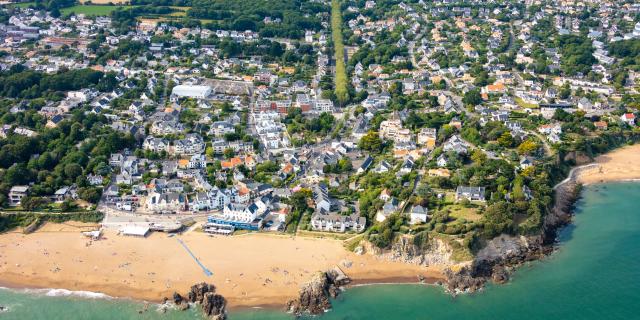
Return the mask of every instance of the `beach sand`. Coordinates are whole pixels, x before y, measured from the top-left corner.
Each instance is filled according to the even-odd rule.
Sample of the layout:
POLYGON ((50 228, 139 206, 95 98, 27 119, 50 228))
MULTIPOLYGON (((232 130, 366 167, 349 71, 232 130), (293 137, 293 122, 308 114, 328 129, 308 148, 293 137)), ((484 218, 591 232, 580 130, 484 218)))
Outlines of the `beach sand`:
POLYGON ((600 165, 592 169, 581 171, 577 176, 578 182, 586 185, 590 184, 606 182, 635 180, 640 179, 640 144, 621 148, 600 156, 595 159, 595 163, 600 165))
POLYGON ((337 265, 357 283, 418 282, 418 275, 424 276, 430 283, 444 278, 440 269, 379 260, 371 255, 357 255, 344 249, 341 241, 335 240, 257 233, 229 237, 221 236, 212 237, 200 232, 189 232, 174 238, 162 233, 154 233, 146 238, 138 238, 119 236, 113 231, 107 231, 103 240, 90 241, 79 232, 87 228, 75 228, 65 225, 48 224, 35 233, 26 235, 18 231, 0 234, 0 286, 21 288, 56 288, 100 292, 115 297, 124 297, 149 301, 161 301, 165 297, 171 297, 174 290, 184 294, 192 284, 203 281, 215 284, 219 292, 228 299, 231 308, 253 306, 270 306, 282 308, 287 301, 296 296, 299 288, 315 271, 323 271, 337 265), (214 273, 209 278, 178 241, 179 237, 207 269, 214 273), (344 267, 344 261, 351 261, 351 267, 344 267))
MULTIPOLYGON (((339 240, 260 233, 253 233, 229 237, 219 236, 212 237, 200 232, 188 232, 174 238, 162 233, 154 233, 145 239, 120 236, 113 231, 106 231, 104 239, 92 242, 79 232, 93 229, 95 225, 78 223, 46 224, 35 233, 26 235, 19 230, 0 235, 0 286, 23 288, 56 288, 100 292, 112 296, 159 302, 165 297, 170 297, 174 291, 185 293, 192 284, 204 281, 215 284, 219 292, 227 298, 231 307, 268 306, 282 308, 287 301, 296 296, 300 285, 307 281, 314 272, 326 270, 337 265, 352 279, 354 284, 381 283, 418 282, 418 275, 425 277, 428 283, 443 279, 442 270, 436 267, 426 267, 382 260, 370 255, 357 255, 346 250, 339 240), (179 237, 213 275, 209 277, 178 241, 179 237), (344 266, 347 260, 350 267, 344 266)), ((640 144, 622 148, 596 158, 597 167, 578 173, 578 181, 584 184, 640 179, 640 144)))

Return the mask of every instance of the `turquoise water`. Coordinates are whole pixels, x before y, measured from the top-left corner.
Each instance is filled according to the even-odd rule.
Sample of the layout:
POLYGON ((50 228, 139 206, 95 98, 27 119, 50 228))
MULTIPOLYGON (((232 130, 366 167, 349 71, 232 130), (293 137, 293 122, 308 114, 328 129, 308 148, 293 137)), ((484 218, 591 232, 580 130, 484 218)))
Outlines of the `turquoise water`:
MULTIPOLYGON (((585 188, 582 200, 578 202, 574 223, 561 232, 559 250, 544 261, 532 263, 519 269, 508 284, 487 287, 483 292, 454 298, 443 293, 440 287, 415 285, 382 285, 351 288, 333 303, 334 309, 321 319, 475 319, 640 319, 640 209, 637 204, 640 199, 640 184, 616 183, 585 188)), ((131 301, 51 297, 0 290, 0 305, 8 305, 12 311, 0 314, 0 319, 200 319, 199 314, 174 312, 161 315, 154 311, 138 314, 143 305, 131 301)), ((276 311, 248 310, 231 313, 230 319, 291 319, 291 316, 276 311)))

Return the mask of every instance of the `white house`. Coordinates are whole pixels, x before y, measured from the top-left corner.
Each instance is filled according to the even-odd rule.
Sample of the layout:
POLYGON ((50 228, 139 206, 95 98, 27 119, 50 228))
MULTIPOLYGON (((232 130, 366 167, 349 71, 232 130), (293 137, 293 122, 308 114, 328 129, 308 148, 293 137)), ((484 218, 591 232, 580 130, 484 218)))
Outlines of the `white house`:
POLYGON ((467 199, 471 201, 485 201, 485 187, 474 187, 458 186, 456 190, 456 200, 467 199))
POLYGON ((14 186, 10 189, 9 196, 9 204, 12 206, 18 206, 23 198, 28 195, 29 190, 29 186, 14 186))
POLYGON ((425 223, 427 221, 428 215, 428 209, 423 207, 419 205, 413 207, 410 213, 410 223, 413 224, 425 223))
POLYGON ((364 230, 366 224, 366 220, 364 217, 360 217, 357 213, 347 216, 342 215, 338 213, 333 213, 316 211, 316 213, 312 216, 311 221, 312 229, 316 231, 337 232, 345 232, 349 230, 357 232, 360 232, 364 230))
POLYGON ((635 120, 636 118, 634 114, 632 113, 624 113, 620 118, 623 122, 631 126, 635 126, 635 120))

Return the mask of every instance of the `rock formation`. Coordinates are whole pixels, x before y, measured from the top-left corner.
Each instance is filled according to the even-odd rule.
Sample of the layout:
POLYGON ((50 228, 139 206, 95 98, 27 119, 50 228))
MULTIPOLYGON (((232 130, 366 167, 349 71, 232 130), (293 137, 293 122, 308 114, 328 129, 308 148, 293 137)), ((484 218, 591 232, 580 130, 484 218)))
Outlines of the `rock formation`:
POLYGON ((336 298, 340 291, 340 287, 347 284, 351 280, 337 267, 326 272, 320 272, 314 275, 309 282, 305 283, 300 289, 298 298, 290 301, 287 305, 287 310, 298 316, 305 314, 320 315, 331 308, 330 298, 336 298))
POLYGON ((447 281, 444 285, 446 290, 455 295, 455 294, 469 292, 474 292, 482 288, 486 282, 485 278, 478 277, 474 277, 471 271, 468 267, 463 267, 456 271, 451 268, 445 270, 445 276, 447 277, 447 281))
POLYGON ((579 185, 573 181, 569 181, 557 187, 554 207, 544 219, 541 232, 535 235, 527 236, 520 236, 502 235, 491 240, 478 252, 470 266, 455 271, 451 268, 444 273, 447 278, 445 285, 447 290, 453 293, 466 292, 472 292, 481 288, 485 282, 491 280, 497 283, 508 282, 510 270, 522 263, 539 259, 552 252, 558 229, 570 222, 572 207, 579 193, 579 185))
POLYGON ((459 263, 452 260, 453 250, 445 241, 438 239, 430 239, 427 245, 422 248, 415 245, 413 240, 413 236, 407 235, 403 235, 393 242, 389 249, 381 249, 367 241, 362 241, 360 246, 355 249, 363 253, 369 253, 385 259, 391 261, 427 266, 433 265, 444 266, 453 266, 459 263))
POLYGON ((188 306, 188 301, 178 293, 176 292, 174 292, 173 297, 173 301, 176 306, 181 310, 185 310, 188 309, 189 305, 188 306))
POLYGON ((212 319, 222 320, 226 318, 226 299, 222 296, 215 293, 215 286, 213 285, 202 282, 192 286, 186 296, 186 299, 180 294, 176 292, 173 295, 173 301, 182 311, 189 307, 189 302, 199 304, 201 307, 204 314, 212 319))
POLYGON ((215 286, 203 282, 198 284, 193 285, 187 295, 189 301, 193 303, 197 302, 201 302, 204 298, 205 293, 210 292, 215 292, 215 286))

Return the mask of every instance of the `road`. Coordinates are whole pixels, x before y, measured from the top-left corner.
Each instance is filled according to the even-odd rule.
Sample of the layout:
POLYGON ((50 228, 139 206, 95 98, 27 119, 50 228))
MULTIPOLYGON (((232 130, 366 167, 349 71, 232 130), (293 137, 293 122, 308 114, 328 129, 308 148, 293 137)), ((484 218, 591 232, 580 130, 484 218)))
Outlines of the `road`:
POLYGON ((415 56, 415 45, 416 41, 412 41, 407 45, 411 61, 414 68, 418 68, 418 63, 415 56))
POLYGON ((535 136, 542 142, 544 151, 545 151, 545 156, 548 157, 553 156, 555 153, 549 145, 546 139, 541 135, 537 132, 533 131, 528 131, 526 132, 534 136, 535 136))

